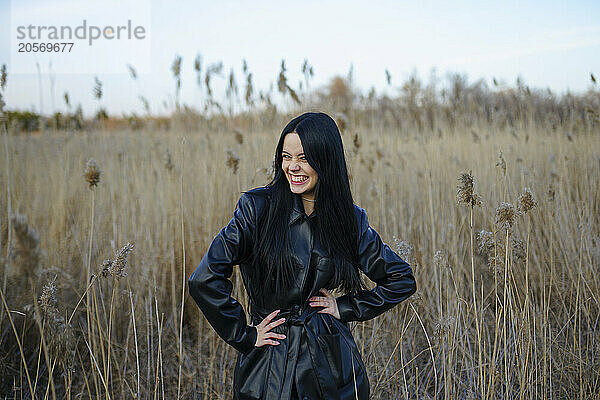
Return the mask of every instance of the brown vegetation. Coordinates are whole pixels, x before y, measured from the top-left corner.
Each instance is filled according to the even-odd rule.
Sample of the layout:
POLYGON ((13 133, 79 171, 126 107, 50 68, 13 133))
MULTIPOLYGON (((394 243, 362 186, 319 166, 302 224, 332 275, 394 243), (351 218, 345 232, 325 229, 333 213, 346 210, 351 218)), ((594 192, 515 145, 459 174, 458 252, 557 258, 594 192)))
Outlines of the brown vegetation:
MULTIPOLYGON (((483 90, 480 84, 468 85, 459 79, 436 103, 414 82, 397 98, 355 97, 346 111, 327 103, 308 103, 345 116, 344 138, 355 202, 367 210, 370 221, 387 243, 414 267, 419 291, 405 303, 376 319, 352 326, 369 372, 374 399, 444 398, 594 398, 600 390, 600 334, 597 328, 600 311, 600 178, 600 126, 586 107, 599 111, 598 90, 577 96, 545 96, 526 88, 483 90)), ((196 266, 216 232, 229 220, 240 191, 264 184, 272 173, 272 153, 281 128, 292 115, 258 108, 254 111, 228 116, 200 116, 188 125, 175 114, 168 134, 157 130, 75 133, 69 131, 39 136, 4 134, 1 156, 0 257, 0 394, 12 398, 107 398, 230 398, 236 352, 217 337, 193 303, 182 294, 186 278, 196 266)), ((247 300, 236 269, 234 296, 245 305, 247 300)))

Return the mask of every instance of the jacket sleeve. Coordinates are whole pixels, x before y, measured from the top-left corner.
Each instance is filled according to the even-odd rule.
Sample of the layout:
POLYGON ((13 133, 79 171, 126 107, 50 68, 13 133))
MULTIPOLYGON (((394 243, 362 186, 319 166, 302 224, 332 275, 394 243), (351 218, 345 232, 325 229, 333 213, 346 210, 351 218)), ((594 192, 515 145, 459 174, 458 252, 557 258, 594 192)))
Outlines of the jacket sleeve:
POLYGON ((365 210, 361 209, 359 240, 359 257, 361 269, 370 279, 376 283, 376 287, 370 290, 362 290, 353 295, 349 293, 337 298, 337 302, 341 322, 369 320, 376 317, 412 295, 416 290, 416 284, 411 267, 385 243, 383 243, 379 235, 369 224, 365 210))
POLYGON ((251 255, 255 230, 255 221, 256 209, 251 195, 243 193, 238 202, 232 218, 228 223, 214 238, 208 250, 204 255, 196 269, 188 279, 189 292, 211 325, 222 339, 240 352, 247 353, 253 349, 256 343, 257 331, 255 327, 246 324, 246 315, 240 303, 235 299, 231 297, 233 286, 230 278, 232 274, 234 265, 238 265, 251 255))

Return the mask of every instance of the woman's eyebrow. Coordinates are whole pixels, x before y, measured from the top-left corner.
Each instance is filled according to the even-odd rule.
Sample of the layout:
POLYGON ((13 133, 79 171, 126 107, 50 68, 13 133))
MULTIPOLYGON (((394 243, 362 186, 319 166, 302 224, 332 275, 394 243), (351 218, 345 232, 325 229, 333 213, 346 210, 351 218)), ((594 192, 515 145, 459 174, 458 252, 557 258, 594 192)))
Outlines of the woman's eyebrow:
MULTIPOLYGON (((286 153, 291 155, 291 153, 287 152, 289 151, 283 150, 282 149, 282 153, 286 153)), ((304 155, 304 152, 302 152, 297 155, 304 155)))

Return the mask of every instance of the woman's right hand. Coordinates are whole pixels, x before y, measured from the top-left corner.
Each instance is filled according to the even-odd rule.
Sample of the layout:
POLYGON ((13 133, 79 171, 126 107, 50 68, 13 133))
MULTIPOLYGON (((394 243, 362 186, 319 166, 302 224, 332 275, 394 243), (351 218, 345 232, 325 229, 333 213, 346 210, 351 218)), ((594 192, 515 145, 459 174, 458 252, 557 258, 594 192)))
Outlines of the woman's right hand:
POLYGON ((281 342, 271 339, 284 339, 287 337, 285 335, 276 333, 270 331, 275 327, 280 325, 285 322, 285 318, 281 318, 273 322, 271 322, 280 311, 281 310, 275 310, 266 317, 260 324, 256 325, 257 333, 257 338, 256 342, 255 347, 260 347, 266 345, 279 345, 281 342))

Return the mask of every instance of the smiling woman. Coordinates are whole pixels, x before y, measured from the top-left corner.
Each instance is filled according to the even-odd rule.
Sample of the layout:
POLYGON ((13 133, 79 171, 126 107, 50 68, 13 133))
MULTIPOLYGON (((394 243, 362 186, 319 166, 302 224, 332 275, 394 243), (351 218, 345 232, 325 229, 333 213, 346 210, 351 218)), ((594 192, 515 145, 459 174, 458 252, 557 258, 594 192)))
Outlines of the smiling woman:
POLYGON ((311 167, 306 158, 299 135, 295 131, 285 136, 283 145, 282 158, 282 168, 285 173, 290 185, 291 192, 295 194, 301 194, 306 212, 309 216, 312 212, 314 207, 315 188, 318 180, 318 175, 315 170, 311 167))
POLYGON ((290 121, 281 134, 275 153, 275 176, 268 185, 243 192, 229 223, 217 235, 189 280, 190 293, 216 332, 239 352, 234 374, 234 399, 330 399, 334 400, 369 399, 370 388, 366 369, 348 323, 374 318, 412 295, 417 290, 411 267, 385 244, 369 223, 365 210, 353 203, 340 133, 334 121, 324 113, 306 113, 290 121), (250 302, 250 325, 241 305, 232 297, 231 276, 235 265, 239 265, 250 302), (374 289, 366 290, 360 271, 377 284, 374 289), (339 288, 343 295, 337 297, 331 292, 339 288))

